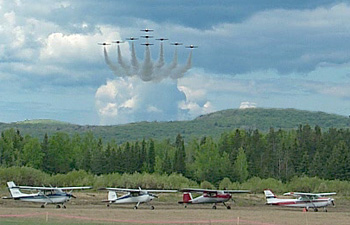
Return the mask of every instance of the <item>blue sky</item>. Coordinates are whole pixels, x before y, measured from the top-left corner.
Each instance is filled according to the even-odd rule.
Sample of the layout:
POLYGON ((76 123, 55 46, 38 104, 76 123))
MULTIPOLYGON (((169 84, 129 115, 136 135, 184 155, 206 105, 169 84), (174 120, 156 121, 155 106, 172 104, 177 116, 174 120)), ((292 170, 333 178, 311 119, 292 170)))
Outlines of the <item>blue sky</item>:
MULTIPOLYGON (((110 125, 141 121, 163 121, 191 119, 202 114, 230 108, 258 107, 271 108, 292 108, 350 115, 350 2, 326 0, 310 1, 288 0, 284 1, 264 0, 245 1, 241 0, 195 1, 188 0, 172 1, 157 0, 151 1, 79 0, 63 1, 39 0, 34 2, 27 0, 0 1, 0 122, 12 122, 30 119, 51 119, 80 124, 110 125), (129 37, 141 37, 143 28, 152 28, 154 38, 166 37, 170 40, 164 42, 164 58, 163 67, 159 66, 160 42, 151 38, 150 59, 146 66, 145 46, 140 46, 147 40, 139 40, 135 43, 135 54, 140 65, 140 71, 123 69, 117 58, 117 45, 106 46, 106 51, 113 65, 118 68, 112 71, 105 61, 104 48, 96 43, 123 40, 129 37), (168 44, 176 41, 200 46, 192 51, 181 46, 177 47, 178 60, 176 67, 172 67, 175 47, 168 44), (148 67, 150 79, 144 77, 148 67)), ((122 58, 127 68, 133 68, 131 42, 125 42, 119 46, 122 58)))

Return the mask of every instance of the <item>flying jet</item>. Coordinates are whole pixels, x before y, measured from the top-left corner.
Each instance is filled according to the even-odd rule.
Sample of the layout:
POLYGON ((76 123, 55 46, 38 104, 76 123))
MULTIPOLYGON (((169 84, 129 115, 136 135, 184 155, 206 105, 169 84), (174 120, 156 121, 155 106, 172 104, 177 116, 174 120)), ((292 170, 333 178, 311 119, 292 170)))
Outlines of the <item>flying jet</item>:
POLYGON ((190 45, 185 47, 188 48, 192 48, 190 49, 197 48, 198 48, 198 46, 190 45))
POLYGON ((149 43, 142 43, 144 44, 140 44, 143 45, 148 46, 153 45, 155 44, 149 43))
POLYGON ((155 40, 164 41, 169 39, 164 38, 160 38, 155 40))
POLYGON ((133 40, 138 40, 138 38, 132 37, 128 38, 126 38, 126 40, 135 41, 133 40))
POLYGON ((226 202, 233 198, 231 194, 236 193, 249 193, 252 191, 248 190, 218 190, 204 189, 184 188, 186 189, 181 189, 178 191, 183 192, 183 201, 182 201, 177 202, 180 204, 184 204, 186 209, 187 208, 187 204, 213 204, 211 209, 216 209, 218 203, 223 203, 223 204, 227 209, 231 209, 231 206, 226 204, 226 202), (192 197, 192 192, 196 193, 200 193, 203 194, 195 198, 192 197))
POLYGON ((155 30, 151 29, 149 29, 145 28, 147 29, 142 29, 139 31, 149 32, 153 32, 155 30))
POLYGON ((112 43, 120 44, 125 42, 124 41, 116 40, 118 41, 113 41, 112 43))
POLYGON ((102 45, 106 46, 107 45, 112 45, 109 43, 104 42, 102 43, 98 43, 98 45, 102 45))
POLYGON ((153 36, 148 35, 144 35, 140 37, 148 39, 150 38, 153 38, 153 36))
MULTIPOLYGON (((138 209, 139 205, 143 203, 147 203, 147 204, 155 198, 159 197, 154 194, 151 193, 174 193, 178 191, 176 190, 142 190, 141 188, 137 189, 115 188, 102 188, 98 190, 108 190, 108 199, 102 201, 107 202, 107 207, 109 207, 111 203, 118 204, 135 204, 134 209, 138 209), (127 193, 119 197, 117 196, 117 192, 125 193, 127 193)), ((151 205, 150 207, 153 211, 154 207, 155 206, 151 205)))
POLYGON ((11 182, 6 182, 11 195, 11 197, 4 197, 4 199, 11 199, 24 201, 29 202, 35 202, 42 203, 41 208, 45 208, 46 204, 56 204, 57 209, 62 207, 66 209, 65 203, 72 198, 76 198, 72 193, 73 190, 81 190, 90 189, 93 187, 44 187, 22 186, 16 186, 14 182, 10 181, 11 182), (22 193, 20 190, 38 191, 38 193, 34 193, 30 194, 22 193))
POLYGON ((324 197, 327 196, 336 195, 336 193, 335 192, 327 193, 311 193, 293 192, 289 192, 284 194, 284 196, 291 196, 298 197, 297 199, 293 199, 277 198, 275 194, 269 189, 265 189, 264 192, 267 202, 266 204, 271 205, 283 206, 288 207, 295 207, 302 208, 306 211, 310 210, 309 209, 309 208, 313 208, 315 212, 317 212, 319 208, 323 208, 324 211, 327 212, 327 206, 332 205, 334 205, 334 199, 332 198, 324 197))
POLYGON ((176 45, 174 46, 182 45, 182 43, 176 42, 172 43, 170 44, 172 45, 176 45))

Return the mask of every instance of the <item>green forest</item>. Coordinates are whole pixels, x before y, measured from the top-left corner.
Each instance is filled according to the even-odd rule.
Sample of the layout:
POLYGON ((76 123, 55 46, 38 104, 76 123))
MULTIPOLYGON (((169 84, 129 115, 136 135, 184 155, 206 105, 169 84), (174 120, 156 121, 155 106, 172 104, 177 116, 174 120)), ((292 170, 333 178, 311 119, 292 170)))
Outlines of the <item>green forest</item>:
MULTIPOLYGON (((194 138, 185 141, 183 136, 179 134, 170 139, 157 140, 147 139, 119 144, 112 140, 107 142, 96 136, 91 132, 69 135, 64 132, 59 132, 39 138, 21 134, 20 130, 8 129, 1 132, 0 143, 0 168, 29 167, 53 176, 78 171, 82 171, 93 176, 100 176, 110 174, 153 174, 166 177, 177 173, 183 179, 187 179, 186 184, 207 182, 218 188, 224 179, 230 182, 244 183, 252 179, 273 179, 283 182, 289 182, 297 177, 317 177, 318 179, 346 181, 350 181, 350 130, 331 128, 324 131, 318 126, 301 125, 296 129, 285 130, 272 128, 267 132, 262 132, 257 129, 253 130, 236 129, 229 132, 223 132, 217 140, 209 136, 194 138)), ((5 184, 6 180, 1 180, 1 184, 5 184)))

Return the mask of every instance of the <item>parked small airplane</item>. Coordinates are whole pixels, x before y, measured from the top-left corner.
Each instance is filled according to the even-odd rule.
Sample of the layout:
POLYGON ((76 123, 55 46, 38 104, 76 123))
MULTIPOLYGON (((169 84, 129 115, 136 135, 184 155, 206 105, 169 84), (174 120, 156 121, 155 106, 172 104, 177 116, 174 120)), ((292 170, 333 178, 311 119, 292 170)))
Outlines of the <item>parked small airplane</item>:
POLYGON ((290 196, 299 197, 296 199, 285 199, 277 198, 275 194, 270 190, 266 189, 264 192, 267 202, 266 204, 290 207, 295 207, 304 208, 308 212, 309 208, 313 208, 315 212, 317 212, 319 208, 323 208, 326 213, 327 211, 327 206, 332 205, 334 205, 334 199, 332 198, 324 197, 327 196, 336 195, 336 193, 335 192, 327 193, 310 193, 294 192, 290 192, 283 194, 286 196, 290 196))
POLYGON ((181 204, 185 204, 185 208, 187 208, 187 204, 213 204, 212 209, 216 209, 217 207, 217 203, 223 203, 223 204, 227 209, 231 209, 231 205, 226 205, 225 201, 226 202, 233 198, 231 194, 236 193, 249 193, 252 191, 248 190, 220 190, 200 189, 199 189, 188 188, 184 189, 179 190, 184 193, 183 196, 183 201, 179 201, 178 203, 181 204), (195 198, 192 197, 192 192, 199 193, 203 193, 203 194, 195 198))
MULTIPOLYGON (((118 204, 135 204, 134 209, 138 209, 139 205, 142 203, 147 203, 147 204, 155 198, 159 197, 154 194, 151 193, 174 193, 178 191, 176 190, 142 190, 141 188, 137 189, 114 188, 113 188, 102 188, 98 190, 108 190, 108 199, 102 201, 107 202, 107 207, 109 207, 111 203, 118 204), (126 193, 120 197, 117 196, 117 192, 121 192, 126 193)), ((153 211, 154 207, 155 206, 151 205, 150 207, 153 211)))
POLYGON ((142 43, 144 44, 140 44, 143 45, 148 46, 153 45, 155 44, 149 43, 142 43))
POLYGON ((22 186, 16 186, 14 182, 10 181, 11 182, 7 182, 8 187, 11 195, 11 197, 4 197, 4 199, 11 199, 24 201, 29 202, 34 202, 43 203, 40 208, 44 208, 48 204, 56 204, 57 209, 62 207, 66 209, 65 203, 72 198, 76 198, 72 193, 73 190, 91 189, 93 187, 44 187, 22 186), (28 194, 20 192, 21 189, 26 190, 34 190, 39 191, 38 193, 28 194), (71 192, 65 192, 69 190, 71 192))

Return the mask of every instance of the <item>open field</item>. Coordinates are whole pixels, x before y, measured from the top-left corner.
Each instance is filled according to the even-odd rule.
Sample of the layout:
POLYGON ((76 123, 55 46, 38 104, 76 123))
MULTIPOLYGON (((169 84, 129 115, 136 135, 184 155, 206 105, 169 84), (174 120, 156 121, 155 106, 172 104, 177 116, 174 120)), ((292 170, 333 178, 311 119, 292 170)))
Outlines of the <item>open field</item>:
POLYGON ((176 199, 180 198, 180 195, 172 196, 162 196, 158 201, 154 201, 155 210, 150 210, 147 205, 141 205, 138 210, 133 210, 131 205, 114 205, 108 208, 100 201, 106 197, 106 193, 77 193, 77 199, 73 199, 72 202, 67 203, 67 209, 56 209, 54 205, 48 205, 45 209, 41 209, 39 204, 27 203, 11 200, 0 200, 0 224, 93 224, 202 224, 244 224, 267 225, 304 224, 309 225, 332 224, 349 224, 350 218, 350 201, 346 200, 336 199, 336 207, 330 207, 328 212, 304 212, 300 209, 282 208, 264 205, 264 200, 263 195, 248 195, 236 197, 236 201, 231 210, 227 210, 224 206, 218 206, 217 210, 211 209, 211 205, 189 205, 187 209, 180 205, 176 204, 176 199))

